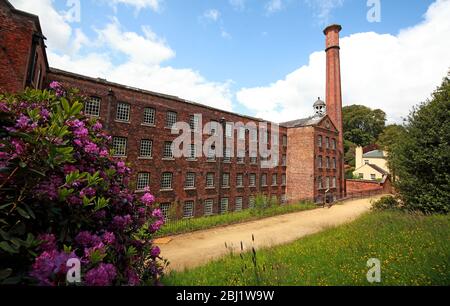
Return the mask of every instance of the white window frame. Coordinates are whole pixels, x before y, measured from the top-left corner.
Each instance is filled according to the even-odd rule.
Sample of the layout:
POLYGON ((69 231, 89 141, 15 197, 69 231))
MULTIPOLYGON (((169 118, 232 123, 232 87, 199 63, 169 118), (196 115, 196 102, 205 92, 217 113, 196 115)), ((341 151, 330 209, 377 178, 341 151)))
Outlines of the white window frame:
POLYGON ((227 197, 223 197, 225 198, 221 198, 220 207, 220 214, 224 214, 228 213, 229 205, 229 198, 227 197))
POLYGON ((183 218, 186 219, 190 219, 194 217, 195 203, 194 201, 190 200, 189 201, 185 201, 183 205, 183 218))
POLYGON ((116 121, 123 122, 130 122, 130 116, 131 108, 130 104, 124 102, 120 102, 117 104, 116 117, 116 121))
POLYGON ((138 191, 142 191, 149 187, 150 185, 150 173, 146 172, 139 172, 138 175, 136 185, 136 190, 138 191))
POLYGON ((85 103, 85 107, 84 111, 85 115, 94 117, 98 117, 100 116, 101 104, 101 98, 97 97, 90 97, 85 103))
POLYGON ((264 174, 261 174, 260 182, 262 187, 268 186, 267 185, 267 174, 263 173, 264 174))
POLYGON ((215 186, 215 173, 211 172, 210 172, 206 174, 206 188, 214 188, 215 186))
POLYGON ((235 200, 235 210, 236 212, 244 210, 243 209, 243 197, 239 196, 241 197, 236 197, 235 200))
POLYGON ((143 124, 146 125, 154 126, 155 124, 156 111, 155 109, 150 107, 146 107, 145 109, 144 107, 144 113, 143 124))
POLYGON ((166 116, 166 128, 170 128, 170 130, 177 121, 177 113, 173 111, 167 111, 166 116))
POLYGON ((160 205, 160 209, 163 214, 164 218, 164 219, 166 222, 170 220, 169 218, 169 214, 171 206, 171 203, 161 203, 160 205))
POLYGON ((204 202, 204 216, 212 216, 214 213, 214 199, 206 199, 204 202))
POLYGON ((196 188, 196 173, 194 172, 187 172, 186 174, 186 178, 184 188, 187 189, 192 189, 196 188))
POLYGON ((272 174, 272 186, 278 186, 278 175, 276 174, 272 174))
POLYGON ((238 173, 236 176, 236 187, 244 187, 244 177, 242 173, 238 173))
POLYGON ((249 176, 249 186, 252 187, 256 187, 257 182, 256 181, 256 175, 255 173, 251 173, 249 176))
POLYGON ((152 158, 153 145, 153 141, 149 139, 142 139, 140 145, 140 149, 139 154, 140 158, 152 158))
POLYGON ((112 145, 114 152, 114 156, 117 157, 126 157, 127 155, 127 139, 126 137, 114 136, 112 145))
POLYGON ((164 142, 163 155, 163 159, 173 159, 173 158, 172 141, 166 141, 164 142))
POLYGON ((173 173, 171 172, 163 172, 161 178, 161 190, 172 190, 173 186, 172 188, 173 173))
POLYGON ((223 173, 222 176, 222 188, 229 188, 230 186, 230 173, 223 173))
POLYGON ((190 121, 189 123, 191 131, 192 132, 196 133, 200 131, 199 129, 200 121, 200 117, 197 115, 191 115, 190 117, 190 121))

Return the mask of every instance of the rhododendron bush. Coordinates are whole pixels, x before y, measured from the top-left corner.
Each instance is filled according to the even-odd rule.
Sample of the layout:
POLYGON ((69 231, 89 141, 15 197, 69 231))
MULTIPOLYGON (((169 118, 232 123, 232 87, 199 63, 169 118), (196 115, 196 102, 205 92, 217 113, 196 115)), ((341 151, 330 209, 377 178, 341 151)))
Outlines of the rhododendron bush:
POLYGON ((162 212, 154 205, 155 198, 148 192, 139 196, 127 188, 131 171, 123 161, 113 158, 109 150, 110 138, 104 131, 100 122, 82 115, 83 99, 74 90, 66 91, 57 83, 52 83, 47 91, 28 90, 23 94, 12 96, 0 95, 0 284, 67 285, 66 276, 68 271, 67 260, 77 258, 81 264, 81 285, 144 285, 157 284, 162 274, 165 263, 160 257, 159 249, 152 245, 152 236, 163 224, 162 212))

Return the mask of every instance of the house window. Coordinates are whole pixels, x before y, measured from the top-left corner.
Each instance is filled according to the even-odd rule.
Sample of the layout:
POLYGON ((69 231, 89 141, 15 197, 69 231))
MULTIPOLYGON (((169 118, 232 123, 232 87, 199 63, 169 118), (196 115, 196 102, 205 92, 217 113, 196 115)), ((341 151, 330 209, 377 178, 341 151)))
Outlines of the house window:
POLYGON ((162 174, 161 183, 161 189, 164 190, 171 190, 172 188, 172 180, 173 174, 169 172, 166 172, 162 174))
POLYGON ((358 175, 359 179, 363 179, 364 178, 364 174, 362 173, 358 173, 358 175))
POLYGON ((277 186, 277 174, 272 174, 272 186, 277 186))
POLYGON ((326 187, 327 189, 330 188, 330 177, 326 177, 326 187))
POLYGON ((169 221, 169 215, 171 204, 169 203, 164 203, 160 204, 160 209, 164 217, 165 222, 166 221, 169 221))
POLYGON ((237 162, 240 163, 244 163, 245 161, 245 151, 241 150, 238 151, 237 162))
POLYGON ((195 160, 196 158, 196 145, 194 144, 190 144, 189 152, 189 156, 188 159, 195 160))
POLYGON ((213 173, 207 173, 206 180, 206 187, 209 188, 213 188, 214 186, 214 182, 215 174, 213 173))
POLYGON ((256 174, 253 173, 249 175, 249 186, 251 187, 255 187, 256 185, 256 174))
POLYGON ((236 197, 235 202, 235 211, 242 211, 243 205, 243 198, 241 197, 236 197))
POLYGON ((330 157, 326 157, 326 168, 329 169, 330 167, 330 157))
POLYGON ((215 136, 217 135, 218 127, 218 122, 216 121, 211 121, 210 124, 210 135, 214 135, 215 136))
POLYGON ((100 116, 100 111, 101 99, 96 97, 93 97, 89 98, 85 103, 85 114, 89 116, 93 116, 98 117, 100 116))
POLYGON ((155 125, 155 109, 151 108, 144 108, 144 116, 143 123, 147 125, 155 125))
POLYGON ((119 157, 124 157, 126 156, 127 146, 127 138, 121 137, 113 137, 113 142, 112 146, 114 151, 114 156, 119 157))
POLYGON ((254 208, 255 206, 255 198, 254 196, 250 196, 249 199, 249 206, 247 207, 251 208, 254 208))
POLYGON ((236 179, 236 186, 239 187, 243 187, 244 185, 243 178, 243 174, 237 174, 236 179))
POLYGON ((333 158, 333 169, 336 169, 337 167, 337 163, 336 158, 333 158))
POLYGON ((367 165, 371 162, 368 160, 364 160, 364 164, 367 165))
POLYGON ((194 201, 187 201, 184 203, 183 210, 183 218, 188 219, 188 218, 192 218, 194 215, 194 201))
POLYGON ((328 137, 326 137, 326 148, 329 149, 330 147, 330 138, 328 137))
POLYGON ((322 156, 318 156, 318 168, 322 168, 323 167, 323 163, 322 156))
POLYGON ((228 198, 221 198, 220 209, 220 213, 223 214, 227 213, 228 212, 229 200, 228 198))
POLYGON ((376 180, 376 174, 371 174, 371 180, 376 180))
POLYGON ((164 144, 163 158, 168 159, 172 159, 173 157, 172 142, 170 141, 166 141, 164 144))
POLYGON ((204 203, 204 214, 205 216, 209 216, 213 215, 214 200, 212 199, 206 199, 204 203))
POLYGON ((214 149, 210 147, 208 149, 208 155, 207 157, 208 161, 215 161, 215 149, 214 149))
POLYGON ((336 188, 336 177, 333 177, 332 180, 332 187, 335 188, 336 188))
POLYGON ((253 164, 257 164, 257 152, 253 151, 250 154, 250 163, 253 164))
POLYGON ((190 128, 192 132, 199 132, 199 128, 200 120, 199 116, 195 115, 191 115, 190 118, 190 128))
POLYGON ((222 186, 223 188, 227 188, 230 187, 230 174, 228 173, 224 173, 222 177, 222 186))
POLYGON ((333 137, 332 142, 332 146, 333 150, 336 150, 337 146, 336 138, 335 140, 333 137))
POLYGON ((245 131, 246 131, 245 127, 239 127, 238 132, 238 139, 241 140, 245 140, 245 131))
POLYGON ((261 177, 261 186, 267 186, 267 174, 262 174, 261 177))
POLYGON ((144 190, 145 189, 149 187, 150 174, 148 173, 138 173, 137 183, 137 187, 136 187, 138 191, 144 190))
POLYGON ((172 128, 172 127, 177 121, 177 114, 176 112, 168 111, 166 114, 166 127, 168 128, 172 128))
POLYGON ((250 141, 255 142, 257 142, 258 138, 258 132, 256 128, 252 128, 251 130, 250 128, 250 141))
POLYGON ((323 143, 322 137, 320 134, 317 139, 317 144, 319 148, 322 148, 322 141, 323 143))
POLYGON ((116 120, 118 121, 125 122, 129 122, 130 120, 130 105, 126 103, 118 103, 117 107, 116 120))
POLYGON ((231 149, 229 148, 225 148, 224 153, 224 162, 231 162, 231 149))
POLYGON ((283 167, 287 166, 287 156, 286 155, 282 155, 282 166, 285 166, 283 167))
POLYGON ((196 174, 192 172, 188 172, 186 175, 185 188, 195 188, 196 174))
POLYGON ((272 145, 278 146, 279 144, 279 139, 278 135, 272 135, 272 145))
POLYGON ((277 154, 273 154, 272 159, 272 165, 273 167, 277 167, 279 164, 279 155, 277 154))
POLYGON ((227 123, 226 126, 226 137, 228 138, 232 138, 233 134, 233 125, 229 123, 227 123))
POLYGON ((152 140, 141 140, 140 149, 140 157, 143 158, 151 158, 152 156, 152 140))
POLYGON ((318 178, 318 189, 323 189, 323 183, 322 178, 320 175, 318 178))
POLYGON ((261 138, 261 142, 266 143, 267 145, 268 141, 268 135, 269 137, 268 133, 269 134, 267 130, 263 130, 262 133, 261 138))
POLYGON ((282 174, 282 186, 285 186, 286 184, 286 174, 282 174))
POLYGON ((282 142, 283 146, 286 147, 287 147, 288 139, 286 135, 283 135, 282 142))

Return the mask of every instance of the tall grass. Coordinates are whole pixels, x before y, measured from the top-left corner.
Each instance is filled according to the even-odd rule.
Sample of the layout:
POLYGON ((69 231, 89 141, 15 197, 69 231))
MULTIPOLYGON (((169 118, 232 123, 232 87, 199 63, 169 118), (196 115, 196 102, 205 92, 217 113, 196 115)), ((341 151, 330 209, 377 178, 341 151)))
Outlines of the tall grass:
POLYGON ((191 219, 185 219, 170 221, 162 227, 160 231, 158 231, 158 237, 184 233, 189 232, 211 228, 219 226, 234 224, 249 221, 255 220, 272 216, 308 210, 316 208, 316 205, 310 202, 302 202, 283 206, 268 202, 264 205, 264 199, 259 199, 257 198, 255 202, 255 208, 242 211, 216 215, 207 217, 203 217, 191 219))
POLYGON ((248 253, 233 254, 201 267, 183 272, 172 272, 164 278, 163 282, 168 285, 321 285, 371 285, 366 277, 368 271, 367 262, 369 258, 378 258, 381 262, 381 285, 450 285, 450 216, 437 215, 433 216, 412 215, 400 212, 388 211, 384 212, 372 212, 351 223, 303 238, 293 243, 248 253))

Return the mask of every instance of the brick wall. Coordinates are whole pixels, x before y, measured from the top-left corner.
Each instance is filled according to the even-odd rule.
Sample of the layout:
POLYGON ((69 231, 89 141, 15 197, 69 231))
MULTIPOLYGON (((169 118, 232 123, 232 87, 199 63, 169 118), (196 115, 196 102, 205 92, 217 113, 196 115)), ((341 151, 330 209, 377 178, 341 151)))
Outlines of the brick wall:
POLYGON ((367 191, 383 190, 383 186, 378 182, 374 181, 356 180, 352 180, 348 179, 346 180, 347 192, 349 193, 367 191))
MULTIPOLYGON (((204 214, 203 204, 206 199, 214 199, 214 213, 218 212, 220 198, 229 198, 229 210, 234 211, 236 197, 243 197, 243 208, 248 207, 249 196, 260 193, 270 196, 276 196, 278 200, 285 194, 286 187, 281 185, 282 175, 286 173, 286 167, 281 166, 282 156, 286 154, 286 149, 282 144, 282 139, 287 130, 280 126, 279 147, 280 166, 270 169, 261 169, 259 162, 255 165, 250 163, 249 152, 249 132, 246 133, 246 155, 245 162, 240 165, 234 157, 231 163, 226 163, 219 158, 214 162, 208 162, 205 155, 192 162, 184 158, 180 158, 165 161, 162 157, 164 142, 173 141, 178 135, 171 135, 171 130, 165 127, 167 111, 177 112, 177 121, 189 122, 190 116, 196 114, 202 114, 203 124, 212 120, 219 121, 223 118, 228 122, 241 122, 245 124, 254 119, 249 117, 241 116, 196 104, 184 102, 177 98, 125 87, 97 79, 93 79, 64 72, 53 70, 48 74, 48 82, 59 81, 65 86, 79 88, 82 94, 101 98, 100 117, 107 127, 111 136, 120 136, 128 139, 126 159, 131 165, 136 175, 140 172, 150 173, 150 189, 160 203, 179 203, 181 208, 184 201, 195 201, 195 215, 199 216, 204 214), (120 101, 127 103, 131 106, 130 120, 126 123, 115 121, 117 105, 120 101), (139 143, 144 139, 153 140, 153 154, 152 159, 139 159, 139 143), (156 110, 156 121, 155 126, 143 126, 143 115, 145 107, 150 107, 156 110), (161 177, 163 172, 173 172, 173 190, 161 191, 161 177), (187 172, 192 172, 196 174, 196 188, 192 190, 187 190, 183 187, 187 172), (223 173, 230 173, 230 188, 219 188, 220 178, 223 173), (206 189, 206 173, 215 173, 215 188, 206 189), (249 175, 255 173, 257 178, 257 187, 249 187, 249 175), (239 189, 236 185, 237 174, 243 174, 244 187, 239 189), (267 186, 260 186, 260 180, 263 173, 267 175, 267 186), (277 183, 272 185, 272 174, 277 174, 277 183)), ((207 139, 210 135, 204 135, 203 140, 207 139)))
POLYGON ((15 10, 11 5, 4 0, 0 0, 0 92, 17 92, 23 90, 26 86, 39 87, 44 79, 47 69, 47 64, 44 44, 42 40, 37 16, 15 10), (30 76, 31 65, 35 67, 32 71, 30 76), (35 43, 33 48, 33 36, 35 43))

